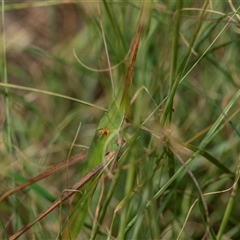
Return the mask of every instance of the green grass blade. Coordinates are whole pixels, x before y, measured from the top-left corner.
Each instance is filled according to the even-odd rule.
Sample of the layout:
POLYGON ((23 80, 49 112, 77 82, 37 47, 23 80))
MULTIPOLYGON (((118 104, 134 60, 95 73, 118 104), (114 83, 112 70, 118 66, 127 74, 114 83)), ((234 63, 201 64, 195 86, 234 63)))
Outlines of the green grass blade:
POLYGON ((228 221, 230 221, 230 215, 234 206, 234 204, 236 201, 236 197, 238 185, 239 177, 239 165, 236 174, 236 176, 232 190, 232 192, 229 200, 223 217, 221 223, 219 230, 217 234, 217 240, 221 240, 222 238, 227 225, 228 221))

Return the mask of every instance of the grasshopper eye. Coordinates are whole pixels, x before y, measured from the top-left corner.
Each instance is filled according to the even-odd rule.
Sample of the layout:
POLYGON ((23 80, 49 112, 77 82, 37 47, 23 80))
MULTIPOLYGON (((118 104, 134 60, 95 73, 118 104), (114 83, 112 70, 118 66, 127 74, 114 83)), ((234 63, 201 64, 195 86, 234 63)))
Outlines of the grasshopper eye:
POLYGON ((99 139, 100 139, 104 136, 108 136, 109 134, 109 129, 107 128, 102 128, 104 129, 99 129, 99 133, 100 133, 99 139))

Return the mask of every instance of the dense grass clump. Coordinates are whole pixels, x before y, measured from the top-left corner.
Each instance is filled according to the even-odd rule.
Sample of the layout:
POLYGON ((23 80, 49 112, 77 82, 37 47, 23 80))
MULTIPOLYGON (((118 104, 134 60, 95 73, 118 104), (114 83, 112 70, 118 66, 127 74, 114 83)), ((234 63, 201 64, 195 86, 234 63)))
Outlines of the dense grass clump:
POLYGON ((240 11, 236 1, 127 1, 123 2, 107 1, 92 2, 72 1, 10 1, 1 1, 1 46, 0 151, 0 239, 7 239, 76 239, 121 239, 240 239, 238 191, 240 130, 238 119, 239 115, 240 75, 239 32, 240 11), (124 121, 120 121, 110 106, 119 106, 124 121), (106 126, 99 128, 105 116, 111 116, 106 126), (89 159, 86 154, 92 152, 93 146, 98 154, 89 159), (76 192, 80 195, 79 199, 72 197, 76 192), (52 211, 42 212, 50 206, 52 211), (115 129, 115 119, 119 123, 115 129), (86 218, 82 213, 86 208, 86 218), (104 144, 99 143, 106 137, 104 144), (95 159, 100 157, 100 163, 95 159))

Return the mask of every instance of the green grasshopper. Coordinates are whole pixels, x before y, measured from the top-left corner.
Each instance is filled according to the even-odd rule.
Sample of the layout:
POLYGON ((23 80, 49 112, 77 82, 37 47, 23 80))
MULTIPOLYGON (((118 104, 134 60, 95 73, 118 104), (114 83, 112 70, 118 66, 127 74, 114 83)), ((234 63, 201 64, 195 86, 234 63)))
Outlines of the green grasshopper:
MULTIPOLYGON (((85 174, 90 170, 95 168, 98 164, 102 162, 106 155, 107 158, 107 153, 111 152, 111 159, 116 156, 113 155, 117 152, 118 145, 116 143, 117 138, 123 122, 124 120, 124 114, 123 103, 118 107, 116 103, 113 103, 108 112, 101 120, 96 131, 90 147, 88 155, 83 168, 83 174, 85 174)), ((84 191, 88 191, 91 186, 92 181, 91 181, 81 189, 81 193, 77 193, 74 198, 71 207, 70 212, 70 216, 69 221, 63 231, 62 235, 62 239, 76 239, 80 231, 85 220, 85 217, 87 213, 88 203, 87 205, 88 197, 84 197, 84 191)))
MULTIPOLYGON (((101 120, 96 131, 92 142, 89 151, 83 171, 85 173, 92 169, 97 165, 102 162, 105 155, 109 150, 113 153, 116 153, 118 147, 116 143, 117 137, 118 137, 124 121, 126 109, 127 105, 130 104, 128 100, 128 92, 131 85, 132 77, 140 39, 141 33, 144 27, 144 19, 145 2, 143 5, 139 20, 138 28, 130 49, 129 59, 129 63, 126 74, 125 78, 115 100, 110 107, 108 112, 106 114, 101 120)), ((70 215, 67 224, 63 230, 61 237, 63 239, 76 239, 84 223, 87 212, 88 205, 87 202, 90 195, 85 197, 83 193, 84 191, 88 192, 91 185, 91 182, 90 182, 81 189, 82 193, 76 194, 73 200, 70 211, 70 215)))

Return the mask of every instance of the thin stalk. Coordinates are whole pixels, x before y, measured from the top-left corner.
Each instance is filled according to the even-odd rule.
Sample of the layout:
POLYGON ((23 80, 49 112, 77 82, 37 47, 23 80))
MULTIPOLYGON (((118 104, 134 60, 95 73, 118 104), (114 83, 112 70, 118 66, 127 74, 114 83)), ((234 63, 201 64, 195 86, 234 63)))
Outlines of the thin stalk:
MULTIPOLYGON (((7 86, 5 86, 4 89, 5 108, 6 117, 7 133, 7 148, 9 153, 12 154, 13 150, 12 145, 11 134, 10 117, 10 113, 9 108, 10 110, 9 95, 9 90, 7 86)), ((4 6, 4 0, 2 0, 2 52, 3 70, 3 81, 6 85, 8 83, 7 70, 6 50, 5 33, 5 21, 4 6)))
POLYGON ((230 217, 230 215, 234 205, 236 193, 237 192, 239 176, 240 170, 240 166, 238 166, 238 168, 236 172, 236 177, 235 182, 233 186, 233 189, 231 194, 230 199, 228 202, 227 207, 222 220, 219 231, 217 235, 217 240, 221 240, 225 230, 230 217))
MULTIPOLYGON (((182 11, 181 12, 182 6, 182 0, 179 0, 178 3, 176 17, 176 22, 174 30, 174 35, 172 43, 172 55, 171 59, 172 59, 171 63, 170 76, 170 83, 169 94, 171 90, 174 82, 175 81, 177 65, 178 53, 178 44, 180 28, 181 19, 181 15, 182 11)), ((171 119, 172 111, 169 111, 169 121, 171 121, 171 119)))
MULTIPOLYGON (((13 153, 12 141, 11 136, 11 128, 10 113, 9 90, 7 86, 5 86, 4 89, 5 112, 6 118, 6 123, 7 143, 7 150, 10 155, 14 154, 13 153)), ((5 5, 4 0, 2 0, 2 5, 1 3, 2 11, 2 27, 1 25, 2 31, 2 40, 1 38, 2 46, 2 62, 3 76, 3 80, 4 84, 8 84, 7 69, 6 50, 5 31, 5 14, 4 7, 5 5)), ((13 212, 15 212, 16 206, 16 199, 14 196, 13 201, 13 212)), ((14 187, 16 184, 15 175, 13 174, 12 179, 12 183, 14 187)), ((13 173, 14 173, 14 169, 12 169, 13 173)))
POLYGON ((101 107, 82 100, 76 98, 70 97, 69 96, 57 93, 45 90, 38 89, 29 87, 27 87, 19 85, 7 83, 0 83, 0 87, 8 88, 19 89, 32 92, 35 92, 51 96, 53 96, 65 99, 76 102, 101 110, 105 112, 107 112, 107 109, 101 107))
POLYGON ((129 164, 129 168, 127 172, 127 177, 125 191, 125 205, 123 211, 121 215, 121 218, 119 230, 119 234, 117 238, 118 239, 120 240, 125 239, 125 230, 127 225, 129 213, 130 205, 131 201, 130 200, 132 196, 132 191, 134 183, 135 177, 135 168, 136 170, 135 162, 135 158, 133 157, 132 156, 129 164))

